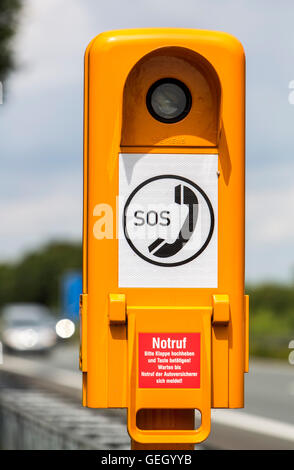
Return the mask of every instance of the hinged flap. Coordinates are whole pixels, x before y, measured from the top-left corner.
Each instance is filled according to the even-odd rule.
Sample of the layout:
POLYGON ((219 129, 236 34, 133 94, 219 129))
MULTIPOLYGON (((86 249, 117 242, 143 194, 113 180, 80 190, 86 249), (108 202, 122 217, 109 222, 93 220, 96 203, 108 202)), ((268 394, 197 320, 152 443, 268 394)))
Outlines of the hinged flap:
POLYGON ((211 383, 211 322, 212 308, 206 307, 127 307, 128 321, 128 372, 129 376, 128 391, 128 429, 131 436, 135 441, 143 443, 195 443, 203 441, 208 435, 210 431, 211 383), (137 413, 139 409, 175 409, 180 408, 197 409, 201 412, 202 418, 201 426, 196 430, 142 430, 137 427, 137 413))

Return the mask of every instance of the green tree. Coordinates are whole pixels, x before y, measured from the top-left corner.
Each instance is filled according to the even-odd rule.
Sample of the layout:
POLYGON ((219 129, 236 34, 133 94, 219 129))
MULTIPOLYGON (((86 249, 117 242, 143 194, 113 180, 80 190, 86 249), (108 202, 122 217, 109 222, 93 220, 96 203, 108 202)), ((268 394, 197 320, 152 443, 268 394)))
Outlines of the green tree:
POLYGON ((253 286, 247 286, 246 291, 250 297, 250 346, 251 354, 259 356, 282 358, 287 358, 289 354, 288 346, 290 340, 294 338, 294 288, 293 284, 281 284, 272 282, 253 286))
POLYGON ((14 299, 14 284, 15 270, 13 265, 5 264, 1 264, 0 267, 0 306, 4 305, 4 304, 12 302, 14 299))
POLYGON ((81 269, 82 261, 82 252, 80 244, 74 244, 57 242, 50 244, 40 251, 27 255, 17 267, 15 274, 15 301, 30 301, 39 302, 51 306, 57 306, 59 303, 59 291, 62 274, 69 269, 81 269))
POLYGON ((0 265, 0 306, 10 302, 34 302, 44 304, 55 308, 59 306, 60 298, 60 284, 63 273, 69 270, 82 270, 82 248, 80 243, 54 242, 37 251, 27 254, 19 263, 12 265, 4 264, 0 265))
POLYGON ((12 48, 12 40, 15 34, 17 28, 18 22, 18 17, 22 2, 21 0, 0 0, 0 81, 3 82, 7 75, 13 68, 15 64, 14 63, 12 48))

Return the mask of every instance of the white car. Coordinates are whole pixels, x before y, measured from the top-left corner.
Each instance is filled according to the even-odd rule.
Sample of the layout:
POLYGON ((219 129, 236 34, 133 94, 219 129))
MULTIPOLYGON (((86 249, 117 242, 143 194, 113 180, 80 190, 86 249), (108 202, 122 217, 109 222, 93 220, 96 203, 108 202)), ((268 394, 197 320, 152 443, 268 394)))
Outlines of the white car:
POLYGON ((17 351, 46 351, 53 347, 57 341, 57 336, 55 330, 55 322, 53 316, 48 308, 38 304, 21 303, 17 304, 10 304, 4 307, 1 317, 1 337, 4 347, 17 351))

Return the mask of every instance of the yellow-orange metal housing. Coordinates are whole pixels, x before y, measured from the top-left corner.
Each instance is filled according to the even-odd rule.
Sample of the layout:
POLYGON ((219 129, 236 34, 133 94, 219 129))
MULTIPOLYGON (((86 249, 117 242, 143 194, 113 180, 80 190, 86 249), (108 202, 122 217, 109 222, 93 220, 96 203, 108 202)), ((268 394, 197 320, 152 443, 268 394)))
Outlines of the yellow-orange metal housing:
MULTIPOLYGON (((136 386, 128 371, 128 357, 127 334, 133 335, 133 319, 126 323, 127 315, 131 320, 136 311, 142 325, 142 308, 146 313, 144 328, 155 318, 147 313, 155 308, 168 310, 172 325, 180 324, 179 309, 198 309, 209 313, 209 325, 203 327, 211 345, 211 365, 207 364, 211 389, 206 397, 211 407, 243 407, 244 373, 248 368, 247 360, 248 302, 244 300, 244 99, 245 61, 243 49, 238 40, 225 33, 184 29, 138 29, 102 33, 88 45, 85 57, 84 178, 83 263, 83 295, 87 297, 87 309, 82 314, 82 326, 87 331, 82 336, 82 368, 84 376, 84 403, 90 407, 127 407, 136 386), (116 198, 118 194, 118 153, 168 153, 183 154, 215 153, 219 155, 218 212, 218 287, 201 289, 185 288, 118 288, 118 241, 116 237, 116 198), (189 86, 194 102, 198 103, 197 111, 193 107, 186 119, 171 126, 158 122, 149 115, 145 105, 145 97, 150 84, 165 76, 178 78, 189 86), (114 238, 95 239, 95 223, 104 215, 95 209, 98 204, 108 204, 113 210, 114 238)), ((157 407, 158 389, 149 391, 148 402, 157 407)), ((179 393, 177 407, 187 407, 183 401, 183 395, 179 393)), ((189 406, 195 405, 189 392, 189 406)))

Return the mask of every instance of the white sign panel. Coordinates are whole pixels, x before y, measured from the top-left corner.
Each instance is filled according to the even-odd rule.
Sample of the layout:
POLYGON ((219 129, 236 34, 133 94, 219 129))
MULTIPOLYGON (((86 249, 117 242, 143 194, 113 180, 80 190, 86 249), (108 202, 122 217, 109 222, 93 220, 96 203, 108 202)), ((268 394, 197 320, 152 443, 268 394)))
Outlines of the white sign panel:
POLYGON ((218 188, 218 155, 212 154, 193 155, 163 154, 120 154, 119 159, 119 272, 119 287, 133 287, 208 288, 217 287, 217 232, 218 188))

